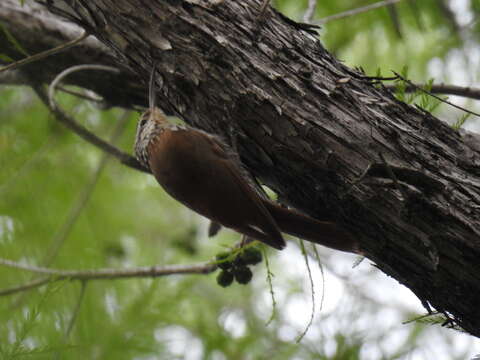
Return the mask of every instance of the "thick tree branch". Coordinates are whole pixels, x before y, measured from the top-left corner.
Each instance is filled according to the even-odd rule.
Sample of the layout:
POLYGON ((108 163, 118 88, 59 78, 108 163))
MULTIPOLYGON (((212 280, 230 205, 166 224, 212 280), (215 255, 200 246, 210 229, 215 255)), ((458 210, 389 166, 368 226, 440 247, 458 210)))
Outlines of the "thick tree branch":
POLYGON ((45 51, 25 58, 18 61, 12 63, 0 68, 0 73, 8 70, 12 70, 20 67, 30 63, 37 62, 43 59, 66 50, 76 45, 88 37, 90 35, 85 32, 77 38, 59 46, 45 51))
MULTIPOLYGON (((78 64, 95 63, 118 67, 122 70, 120 76, 106 72, 97 74, 93 77, 87 73, 77 73, 68 79, 68 84, 73 84, 95 92, 112 105, 127 108, 146 106, 147 102, 144 87, 139 84, 137 79, 126 69, 117 63, 108 48, 91 36, 66 51, 27 65, 20 69, 28 74, 28 79, 40 84, 50 84, 54 77, 64 69, 78 64)), ((46 11, 43 7, 30 1, 22 5, 19 0, 0 0, 0 19, 3 24, 22 47, 27 49, 30 54, 40 53, 61 45, 78 38, 84 33, 83 29, 77 25, 59 18, 46 11)), ((6 37, 0 35, 0 45, 1 53, 16 60, 26 57, 10 43, 6 37)), ((12 70, 0 74, 0 82, 6 84, 25 84, 24 77, 16 75, 17 71, 12 70)))

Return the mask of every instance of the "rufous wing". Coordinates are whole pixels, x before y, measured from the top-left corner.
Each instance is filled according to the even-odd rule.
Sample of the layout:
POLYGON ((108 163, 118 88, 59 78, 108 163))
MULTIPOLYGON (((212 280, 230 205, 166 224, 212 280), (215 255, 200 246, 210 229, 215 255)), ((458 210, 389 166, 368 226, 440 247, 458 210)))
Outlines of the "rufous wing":
POLYGON ((198 213, 222 225, 262 241, 275 248, 282 249, 285 243, 278 226, 259 196, 244 177, 234 159, 230 156, 226 147, 214 137, 198 130, 188 128, 184 129, 165 129, 155 142, 149 147, 150 159, 150 167, 157 180, 171 196, 198 213))

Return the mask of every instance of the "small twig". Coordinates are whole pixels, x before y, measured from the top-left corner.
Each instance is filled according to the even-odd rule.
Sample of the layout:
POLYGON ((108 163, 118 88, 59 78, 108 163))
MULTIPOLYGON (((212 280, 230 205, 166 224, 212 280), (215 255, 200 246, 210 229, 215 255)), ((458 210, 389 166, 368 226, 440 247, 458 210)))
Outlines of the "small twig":
POLYGON ((322 293, 320 301, 319 309, 320 313, 322 311, 325 297, 325 276, 323 267, 321 261, 318 251, 317 247, 316 245, 312 243, 311 245, 313 249, 315 256, 316 259, 318 264, 322 279, 322 293))
POLYGON ((126 269, 106 268, 91 270, 65 270, 28 265, 22 264, 8 259, 0 258, 0 266, 3 266, 39 274, 49 275, 48 281, 45 279, 37 280, 38 282, 43 281, 46 282, 36 285, 39 286, 49 281, 74 280, 98 280, 115 279, 138 278, 152 278, 171 275, 184 274, 208 274, 216 270, 216 266, 210 263, 206 263, 191 265, 172 265, 160 266, 142 267, 126 269))
MULTIPOLYGON (((434 84, 429 87, 429 92, 433 94, 442 94, 459 96, 473 99, 480 100, 480 88, 464 87, 452 85, 444 84, 434 84)), ((409 84, 405 89, 406 92, 413 92, 418 90, 418 88, 425 88, 427 85, 417 84, 409 84)), ((390 90, 394 90, 398 87, 394 84, 389 85, 383 85, 390 90)))
POLYGON ((67 329, 65 333, 65 340, 69 340, 68 339, 73 328, 79 313, 81 305, 83 301, 86 291, 87 281, 82 281, 81 284, 80 294, 79 295, 73 311, 72 316, 68 325, 67 329))
POLYGON ((105 100, 102 98, 98 96, 97 97, 91 96, 81 93, 80 92, 68 89, 62 86, 57 86, 57 89, 63 92, 74 96, 82 99, 90 101, 96 103, 104 103, 105 100))
POLYGON ((335 20, 352 16, 379 8, 383 7, 400 2, 401 0, 387 0, 383 1, 380 1, 376 3, 361 7, 350 10, 323 18, 316 22, 315 23, 319 25, 322 25, 335 20))
POLYGON ((310 23, 312 20, 315 13, 316 8, 317 4, 317 0, 308 0, 308 4, 306 12, 304 13, 303 20, 306 23, 310 23))
POLYGON ((49 102, 47 93, 44 88, 38 85, 32 85, 34 90, 45 105, 50 108, 56 119, 86 141, 108 153, 117 159, 123 164, 137 170, 150 173, 149 169, 147 169, 134 157, 124 152, 95 135, 79 124, 60 109, 58 108, 51 108, 49 102))
MULTIPOLYGON (((63 337, 64 339, 64 343, 67 343, 70 336, 72 330, 75 324, 78 317, 79 311, 80 313, 80 308, 84 298, 86 290, 87 282, 86 280, 82 280, 81 283, 80 293, 74 308, 69 322, 66 330, 63 337)), ((61 359, 61 355, 62 355, 60 351, 57 351, 54 356, 54 360, 56 360, 61 359)))
POLYGON ((75 39, 63 44, 51 49, 41 52, 18 61, 12 63, 0 68, 0 73, 4 71, 9 70, 15 69, 32 62, 38 61, 52 55, 59 53, 68 49, 76 45, 82 41, 90 35, 88 32, 84 32, 81 36, 75 39))
POLYGON ((266 270, 267 272, 267 281, 269 288, 270 295, 272 300, 272 311, 270 317, 267 321, 265 325, 266 326, 267 326, 275 319, 276 313, 276 307, 277 305, 273 288, 273 280, 272 280, 274 275, 271 271, 267 253, 266 248, 265 246, 262 246, 262 250, 265 261, 266 270))
POLYGON ((434 311, 427 314, 421 315, 416 317, 402 322, 402 325, 406 325, 411 323, 414 322, 425 319, 426 318, 436 316, 441 314, 437 311, 434 311))
POLYGON ((410 86, 429 95, 442 102, 448 104, 453 107, 463 111, 470 114, 480 117, 480 113, 474 112, 462 107, 433 94, 433 93, 426 90, 421 87, 418 86, 409 80, 405 78, 399 74, 395 72, 393 72, 398 78, 405 82, 410 86))
POLYGON ((46 284, 50 282, 51 278, 50 277, 44 278, 46 277, 42 278, 36 279, 24 284, 10 287, 11 288, 0 289, 0 296, 3 296, 12 295, 19 292, 27 291, 46 284))
POLYGON ((72 73, 80 71, 89 70, 93 70, 108 71, 113 72, 119 74, 120 70, 116 68, 110 66, 94 64, 86 64, 82 65, 78 65, 70 67, 66 69, 56 76, 54 80, 51 83, 48 90, 48 95, 50 107, 54 109, 59 108, 54 98, 54 94, 58 84, 67 76, 72 73))
POLYGON ((308 323, 303 332, 296 338, 296 342, 299 343, 304 337, 307 333, 311 326, 312 326, 315 315, 315 289, 311 270, 308 258, 308 254, 305 247, 304 242, 302 239, 298 239, 299 241, 300 246, 302 254, 304 257, 305 262, 310 283, 311 290, 311 294, 312 306, 311 315, 308 323))

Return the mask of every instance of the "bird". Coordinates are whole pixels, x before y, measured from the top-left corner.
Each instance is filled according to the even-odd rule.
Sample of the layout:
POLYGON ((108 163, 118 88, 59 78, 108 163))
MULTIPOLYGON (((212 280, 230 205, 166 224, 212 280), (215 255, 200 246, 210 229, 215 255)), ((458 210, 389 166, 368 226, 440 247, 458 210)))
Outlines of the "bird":
POLYGON ((286 245, 282 232, 298 237, 311 242, 346 252, 359 253, 358 243, 351 234, 332 221, 320 221, 293 209, 286 208, 264 197, 256 190, 232 148, 216 136, 196 128, 169 123, 165 114, 156 104, 155 81, 156 63, 151 70, 149 85, 149 107, 140 117, 138 122, 134 148, 135 156, 142 165, 149 169, 157 181, 169 195, 192 210, 216 223, 249 237, 260 241, 278 250, 283 249, 286 245))

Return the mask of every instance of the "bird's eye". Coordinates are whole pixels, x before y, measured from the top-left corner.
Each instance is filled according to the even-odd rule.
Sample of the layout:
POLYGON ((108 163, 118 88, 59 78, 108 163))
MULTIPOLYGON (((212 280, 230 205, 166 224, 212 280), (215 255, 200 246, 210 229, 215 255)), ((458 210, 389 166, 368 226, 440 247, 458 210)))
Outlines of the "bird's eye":
POLYGON ((139 122, 138 125, 139 128, 143 128, 147 122, 148 118, 147 116, 142 116, 142 117, 139 122))

